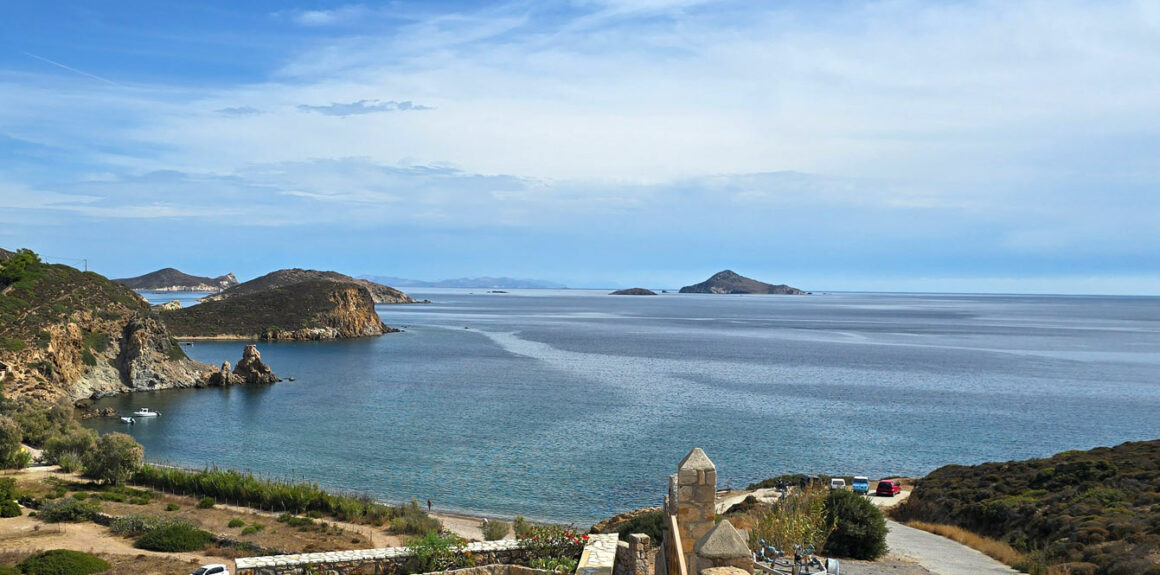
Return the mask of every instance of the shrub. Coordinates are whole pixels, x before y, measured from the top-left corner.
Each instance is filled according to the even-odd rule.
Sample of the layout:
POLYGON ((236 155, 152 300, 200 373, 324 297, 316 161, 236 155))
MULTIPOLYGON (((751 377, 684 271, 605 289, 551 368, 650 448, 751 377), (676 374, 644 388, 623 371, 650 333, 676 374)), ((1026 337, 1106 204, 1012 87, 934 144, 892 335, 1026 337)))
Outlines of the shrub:
POLYGON ((516 515, 513 519, 513 526, 514 532, 517 538, 521 539, 527 536, 530 530, 531 524, 521 515, 516 515))
POLYGON ((252 526, 247 526, 241 531, 241 535, 251 535, 257 533, 259 530, 252 526))
POLYGON ((165 552, 181 552, 202 550, 212 539, 212 535, 206 531, 198 529, 189 523, 173 523, 145 533, 135 541, 134 546, 141 549, 165 552))
POLYGON ((213 508, 216 502, 212 497, 204 497, 197 502, 197 508, 202 509, 206 509, 213 508))
POLYGON ((20 454, 24 453, 21 446, 21 442, 23 438, 23 431, 20 425, 14 420, 8 417, 0 416, 0 468, 5 469, 21 468, 20 454))
POLYGON ((170 512, 179 510, 181 506, 175 503, 168 503, 165 510, 170 512))
POLYGON ((83 468, 83 459, 81 455, 72 451, 60 454, 57 459, 57 463, 62 471, 66 473, 70 473, 82 470, 83 468))
POLYGON ((413 500, 410 504, 400 508, 400 515, 390 520, 390 530, 397 534, 422 535, 432 532, 438 532, 442 530, 442 523, 438 520, 429 516, 420 506, 417 501, 413 500))
POLYGON ((510 532, 510 525, 500 521, 490 521, 482 527, 482 531, 485 540, 490 541, 501 540, 510 532))
POLYGON ((27 558, 18 565, 25 575, 84 575, 106 571, 111 568, 110 564, 99 558, 82 552, 63 549, 57 549, 42 552, 27 558))
POLYGON ((109 492, 104 492, 94 495, 105 501, 124 502, 128 499, 123 493, 109 492))
POLYGON ((469 555, 459 552, 459 548, 465 543, 462 539, 454 535, 442 536, 435 532, 429 532, 421 537, 412 537, 407 540, 406 545, 414 554, 405 564, 404 569, 410 573, 427 573, 469 567, 473 565, 473 560, 469 555))
POLYGON ((22 515, 22 511, 19 505, 14 500, 7 500, 3 501, 0 501, 0 518, 18 517, 22 515))
POLYGON ((578 563, 577 559, 565 557, 555 557, 551 558, 543 558, 533 559, 528 565, 534 569, 540 569, 562 574, 574 573, 578 563))
POLYGON ((587 534, 578 534, 570 527, 555 525, 533 525, 528 528, 523 537, 518 538, 520 548, 524 550, 530 559, 567 557, 578 559, 588 538, 587 534))
POLYGON ((825 519, 835 527, 825 540, 824 551, 829 554, 863 560, 874 560, 885 553, 887 528, 883 514, 870 500, 850 491, 837 490, 829 492, 824 501, 825 519))
POLYGON ((139 536, 159 527, 162 523, 160 518, 138 514, 133 514, 115 518, 110 524, 108 529, 115 534, 125 536, 139 536))
POLYGON ((19 499, 20 495, 15 488, 15 478, 5 477, 0 479, 0 501, 19 499))
POLYGON ((780 499, 768 508, 757 512, 753 516, 753 525, 749 535, 750 549, 757 549, 760 539, 782 551, 789 552, 796 545, 810 546, 820 550, 833 528, 833 523, 827 520, 824 510, 824 493, 808 487, 805 491, 792 493, 780 499))
POLYGON ((91 520, 94 514, 100 512, 100 503, 93 500, 80 501, 70 498, 61 498, 43 501, 38 510, 38 517, 46 522, 78 522, 91 520))
POLYGON ((227 526, 230 528, 235 528, 242 527, 246 524, 242 519, 234 518, 229 521, 227 526))
POLYGON ((116 485, 125 481, 131 477, 134 472, 141 468, 143 461, 144 448, 129 435, 122 433, 111 433, 100 437, 97 441, 94 450, 89 452, 85 459, 85 474, 109 484, 116 485))
POLYGON ((621 540, 627 540, 628 535, 636 533, 642 533, 648 535, 653 545, 659 545, 663 538, 663 528, 664 517, 663 512, 658 511, 642 514, 632 518, 618 526, 616 532, 621 535, 621 540))
POLYGON ((77 492, 72 495, 74 499, 82 501, 88 498, 90 494, 86 492, 77 492))
POLYGON ((0 575, 22 575, 22 574, 18 567, 0 566, 0 575))

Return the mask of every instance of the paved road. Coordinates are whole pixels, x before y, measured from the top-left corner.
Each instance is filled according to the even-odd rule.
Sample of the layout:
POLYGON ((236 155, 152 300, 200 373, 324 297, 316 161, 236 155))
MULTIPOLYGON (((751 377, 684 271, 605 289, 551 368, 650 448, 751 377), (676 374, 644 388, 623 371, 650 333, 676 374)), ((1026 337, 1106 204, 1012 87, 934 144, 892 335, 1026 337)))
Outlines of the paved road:
POLYGON ((887 523, 889 530, 887 537, 888 555, 911 560, 938 575, 1002 575, 1019 574, 1019 572, 975 550, 938 535, 916 529, 888 520, 887 523))

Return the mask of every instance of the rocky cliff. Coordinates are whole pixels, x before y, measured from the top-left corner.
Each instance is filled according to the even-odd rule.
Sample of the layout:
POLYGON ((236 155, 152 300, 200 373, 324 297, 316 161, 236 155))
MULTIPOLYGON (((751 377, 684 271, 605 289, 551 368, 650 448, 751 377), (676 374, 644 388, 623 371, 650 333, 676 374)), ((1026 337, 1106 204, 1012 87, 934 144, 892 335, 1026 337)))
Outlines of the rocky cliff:
POLYGON ((400 303, 420 303, 394 288, 363 279, 357 279, 334 271, 322 271, 294 268, 275 271, 218 293, 201 298, 202 302, 222 301, 229 298, 254 294, 305 282, 326 281, 348 284, 357 284, 367 289, 375 303, 395 304, 400 303))
POLYGON ((132 289, 150 291, 219 291, 238 285, 238 279, 231 273, 214 278, 188 275, 174 268, 165 268, 145 275, 129 278, 115 279, 114 281, 132 289))
POLYGON ((742 276, 730 270, 725 270, 715 274, 704 282, 680 288, 680 293, 742 294, 764 294, 803 295, 808 292, 782 284, 778 285, 768 284, 742 276))
POLYGON ((229 362, 223 362, 221 368, 211 372, 209 379, 210 385, 263 384, 270 384, 280 381, 268 366, 261 361, 260 354, 255 345, 245 345, 243 352, 243 356, 235 368, 231 371, 229 362))
POLYGON ((0 285, 0 364, 4 365, 3 383, 5 395, 46 400, 71 399, 109 395, 129 391, 206 385, 210 366, 188 359, 164 326, 149 309, 149 305, 132 291, 95 273, 79 271, 68 266, 43 264, 30 252, 22 252, 20 256, 5 259, 0 265, 0 275, 6 278, 0 285), (30 253, 17 272, 9 264, 30 253))
POLYGON ((169 328, 180 338, 288 340, 324 340, 372 336, 397 331, 384 325, 375 311, 373 299, 368 289, 357 283, 343 283, 325 280, 301 282, 254 293, 231 296, 221 300, 207 302, 184 309, 161 312, 161 316, 169 328))

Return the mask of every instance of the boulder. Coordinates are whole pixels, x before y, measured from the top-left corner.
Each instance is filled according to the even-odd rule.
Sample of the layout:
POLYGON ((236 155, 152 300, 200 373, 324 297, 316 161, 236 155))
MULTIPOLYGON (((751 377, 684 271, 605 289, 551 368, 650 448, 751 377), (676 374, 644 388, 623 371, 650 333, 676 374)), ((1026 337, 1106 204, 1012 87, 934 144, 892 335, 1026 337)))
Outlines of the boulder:
POLYGON ((238 363, 233 371, 233 375, 241 378, 245 383, 256 384, 268 384, 280 381, 269 367, 261 361, 260 354, 256 346, 251 344, 245 346, 243 353, 243 357, 238 363))

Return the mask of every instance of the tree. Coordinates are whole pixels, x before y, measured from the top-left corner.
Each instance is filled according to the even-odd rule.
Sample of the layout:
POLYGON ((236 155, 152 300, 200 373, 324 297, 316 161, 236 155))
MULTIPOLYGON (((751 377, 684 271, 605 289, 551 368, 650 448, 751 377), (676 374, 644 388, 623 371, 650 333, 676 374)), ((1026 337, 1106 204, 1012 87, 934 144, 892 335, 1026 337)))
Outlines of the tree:
POLYGON ((80 457, 92 451, 97 441, 97 433, 84 428, 77 428, 71 432, 51 437, 45 444, 42 454, 45 461, 55 464, 60 463, 60 458, 68 452, 80 457))
POLYGON ((28 269, 41 263, 41 261, 35 253, 27 249, 20 249, 16 254, 4 260, 0 260, 0 287, 6 286, 19 281, 24 278, 28 269))
POLYGON ((874 560, 885 553, 887 528, 882 512, 865 497, 846 490, 833 490, 825 499, 823 505, 827 520, 836 526, 826 540, 824 548, 826 553, 839 556, 865 560, 874 560))
POLYGON ((116 485, 126 480, 143 465, 144 448, 129 435, 121 433, 112 433, 101 436, 97 441, 95 449, 86 456, 84 465, 85 475, 92 477, 109 484, 116 485))
POLYGON ((23 452, 21 443, 23 432, 19 424, 9 417, 0 416, 0 469, 21 468, 27 466, 28 457, 23 452))

